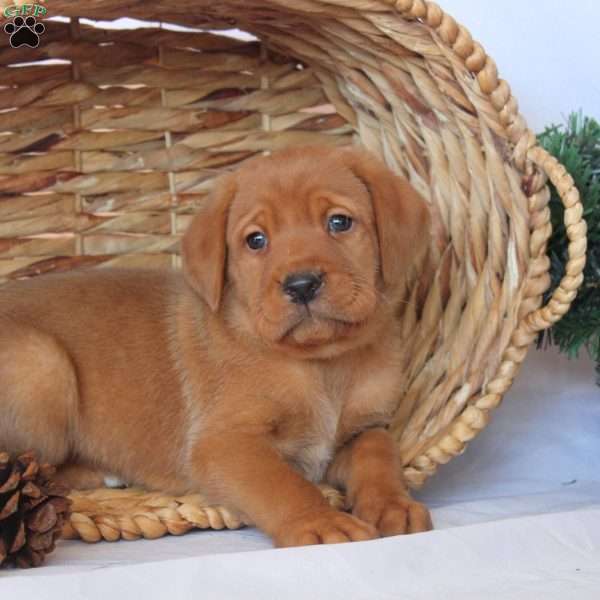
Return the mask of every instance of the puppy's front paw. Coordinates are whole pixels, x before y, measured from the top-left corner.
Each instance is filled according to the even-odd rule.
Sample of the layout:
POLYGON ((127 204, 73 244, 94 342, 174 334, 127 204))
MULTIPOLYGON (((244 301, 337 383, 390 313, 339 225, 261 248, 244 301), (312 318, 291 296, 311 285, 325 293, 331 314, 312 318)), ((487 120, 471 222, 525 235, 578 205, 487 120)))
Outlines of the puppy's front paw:
POLYGON ((404 492, 388 492, 371 489, 358 495, 352 510, 353 515, 375 527, 381 536, 387 536, 428 531, 433 528, 431 517, 429 511, 425 505, 414 501, 404 492))
POLYGON ((376 528, 351 515, 333 510, 325 510, 314 514, 310 514, 286 523, 273 537, 276 546, 283 547, 337 543, 369 540, 379 537, 376 528))

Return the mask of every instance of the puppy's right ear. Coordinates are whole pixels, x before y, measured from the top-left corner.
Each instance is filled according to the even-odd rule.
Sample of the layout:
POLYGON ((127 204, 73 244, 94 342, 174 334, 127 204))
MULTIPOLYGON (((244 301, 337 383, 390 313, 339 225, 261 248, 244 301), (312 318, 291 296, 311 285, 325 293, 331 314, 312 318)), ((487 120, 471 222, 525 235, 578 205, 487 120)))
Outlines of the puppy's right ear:
POLYGON ((226 232, 228 209, 237 189, 236 180, 232 175, 225 175, 217 180, 212 192, 193 220, 183 238, 182 243, 183 273, 187 282, 208 305, 213 312, 217 311, 220 305, 225 281, 226 257, 226 232))

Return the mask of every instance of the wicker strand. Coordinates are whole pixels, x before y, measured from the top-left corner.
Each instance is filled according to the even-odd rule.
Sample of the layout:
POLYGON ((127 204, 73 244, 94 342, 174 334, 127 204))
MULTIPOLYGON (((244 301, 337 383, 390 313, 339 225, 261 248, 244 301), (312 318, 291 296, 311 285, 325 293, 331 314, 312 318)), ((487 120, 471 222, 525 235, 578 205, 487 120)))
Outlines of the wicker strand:
MULTIPOLYGON (((78 18, 76 17, 71 19, 70 26, 70 36, 73 41, 79 40, 80 34, 80 26, 78 18)), ((76 131, 81 129, 81 109, 78 103, 73 106, 73 126, 76 131)), ((73 165, 76 171, 82 171, 82 152, 75 148, 72 153, 73 155, 73 165)), ((80 232, 75 236, 76 250, 77 254, 85 254, 84 239, 80 232)), ((77 60, 72 60, 72 73, 75 86, 80 79, 80 68, 77 60)), ((78 216, 83 213, 82 195, 79 193, 75 194, 75 212, 78 216)))

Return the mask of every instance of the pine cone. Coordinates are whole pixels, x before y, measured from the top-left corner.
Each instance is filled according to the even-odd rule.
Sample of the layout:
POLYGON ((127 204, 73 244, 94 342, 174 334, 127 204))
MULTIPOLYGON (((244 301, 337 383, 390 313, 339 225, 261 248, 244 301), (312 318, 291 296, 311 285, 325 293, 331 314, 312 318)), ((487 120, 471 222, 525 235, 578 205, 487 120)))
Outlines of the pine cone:
POLYGON ((49 465, 40 465, 36 460, 33 452, 28 452, 12 460, 9 454, 2 452, 0 456, 0 565, 13 564, 21 568, 41 566, 47 554, 54 550, 56 540, 60 537, 63 524, 70 510, 70 500, 66 497, 68 490, 51 479, 55 472, 55 468, 49 465))

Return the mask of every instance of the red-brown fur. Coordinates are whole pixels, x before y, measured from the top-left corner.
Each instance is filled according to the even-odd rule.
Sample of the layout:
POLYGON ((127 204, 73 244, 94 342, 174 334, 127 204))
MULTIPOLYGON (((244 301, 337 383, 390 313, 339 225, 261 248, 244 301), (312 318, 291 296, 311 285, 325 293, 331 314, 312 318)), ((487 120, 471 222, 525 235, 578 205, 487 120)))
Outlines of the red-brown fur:
POLYGON ((403 375, 398 366, 402 342, 394 315, 403 296, 407 270, 428 244, 428 214, 423 201, 411 186, 366 153, 357 150, 314 148, 291 149, 247 162, 237 172, 222 177, 183 239, 184 276, 173 272, 113 270, 83 271, 12 283, 0 288, 0 447, 16 452, 34 447, 42 459, 62 466, 61 477, 74 485, 98 486, 107 472, 128 482, 174 493, 201 491, 213 502, 222 503, 250 518, 281 546, 346 541, 427 529, 431 526, 427 509, 409 498, 391 437, 383 427, 395 410, 403 375), (325 274, 325 285, 310 307, 291 303, 280 287, 288 273, 317 269, 325 274), (323 478, 346 489, 353 515, 331 510, 312 481, 323 478), (342 212, 356 221, 349 232, 332 234, 326 229, 327 216, 342 212), (259 228, 269 235, 267 250, 251 251, 244 238, 259 228))

